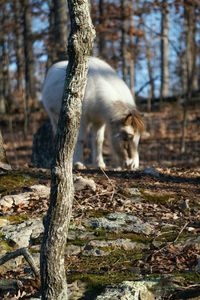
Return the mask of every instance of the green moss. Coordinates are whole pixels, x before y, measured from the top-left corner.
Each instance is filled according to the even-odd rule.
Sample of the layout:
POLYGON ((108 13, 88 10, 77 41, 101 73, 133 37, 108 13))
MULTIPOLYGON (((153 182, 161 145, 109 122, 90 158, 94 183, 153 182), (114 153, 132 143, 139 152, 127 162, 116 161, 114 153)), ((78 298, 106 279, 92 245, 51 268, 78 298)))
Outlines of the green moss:
POLYGON ((141 193, 144 200, 145 201, 151 203, 160 204, 162 205, 169 204, 169 199, 171 203, 177 200, 174 194, 168 194, 157 192, 153 192, 155 193, 145 190, 140 190, 141 193))
POLYGON ((14 171, 12 171, 5 174, 0 175, 0 192, 2 195, 11 194, 11 193, 20 191, 23 187, 27 187, 37 183, 39 181, 34 177, 32 177, 29 175, 14 171))
POLYGON ((0 230, 0 239, 4 239, 5 238, 5 234, 3 234, 0 230))
POLYGON ((188 271, 183 271, 181 272, 173 272, 172 275, 173 277, 178 278, 179 278, 179 281, 182 281, 186 283, 199 283, 200 281, 200 274, 196 273, 198 272, 188 271))
POLYGON ((72 241, 68 241, 67 244, 68 245, 69 245, 84 246, 87 242, 88 244, 88 240, 83 240, 76 238, 78 239, 76 239, 72 241))
POLYGON ((13 249, 6 240, 1 240, 0 243, 0 256, 1 254, 1 253, 7 251, 5 252, 9 252, 13 250, 13 249))
POLYGON ((107 211, 104 210, 99 209, 97 209, 99 210, 88 210, 86 213, 86 217, 89 218, 97 218, 106 217, 104 216, 111 212, 107 211))
POLYGON ((119 233, 113 232, 109 232, 107 231, 103 228, 99 228, 95 230, 93 230, 94 234, 97 238, 96 239, 100 240, 104 239, 108 240, 125 239, 129 239, 134 242, 137 242, 148 243, 152 241, 152 238, 146 236, 142 234, 133 233, 125 232, 117 232, 119 233))
POLYGON ((179 229, 175 229, 173 230, 165 231, 163 232, 155 238, 155 241, 162 242, 172 242, 176 240, 176 242, 178 242, 186 240, 191 237, 192 239, 193 235, 192 234, 187 232, 182 232, 180 235, 180 231, 179 229), (177 239, 178 236, 178 241, 177 239))
POLYGON ((7 216, 8 221, 12 224, 18 224, 23 222, 29 219, 30 218, 26 215, 17 215, 19 216, 15 215, 10 215, 12 216, 7 216))
POLYGON ((96 285, 101 286, 110 284, 119 283, 126 280, 135 280, 139 278, 139 275, 135 274, 131 274, 130 272, 121 271, 119 272, 106 272, 106 274, 101 274, 83 273, 71 274, 67 276, 69 282, 72 282, 76 280, 79 280, 87 282, 88 284, 94 286, 96 285))
POLYGON ((110 249, 110 255, 102 257, 88 256, 79 256, 78 260, 70 261, 70 267, 66 268, 69 270, 68 278, 69 282, 76 280, 86 281, 88 283, 92 283, 92 285, 101 285, 122 282, 120 281, 127 280, 133 280, 137 279, 141 276, 133 267, 136 261, 142 259, 145 254, 144 251, 140 252, 131 251, 127 251, 120 249, 110 249))

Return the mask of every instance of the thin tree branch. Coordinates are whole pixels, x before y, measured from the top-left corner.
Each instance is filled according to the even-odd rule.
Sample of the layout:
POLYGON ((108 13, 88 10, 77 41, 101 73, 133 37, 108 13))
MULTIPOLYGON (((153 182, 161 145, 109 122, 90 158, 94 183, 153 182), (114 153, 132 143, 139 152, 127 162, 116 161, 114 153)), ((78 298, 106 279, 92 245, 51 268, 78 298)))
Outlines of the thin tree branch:
POLYGON ((40 277, 40 273, 39 270, 36 265, 32 256, 28 250, 27 248, 20 248, 15 251, 7 253, 4 256, 0 257, 0 265, 1 265, 12 259, 13 259, 19 256, 23 256, 30 266, 36 278, 38 278, 40 277))

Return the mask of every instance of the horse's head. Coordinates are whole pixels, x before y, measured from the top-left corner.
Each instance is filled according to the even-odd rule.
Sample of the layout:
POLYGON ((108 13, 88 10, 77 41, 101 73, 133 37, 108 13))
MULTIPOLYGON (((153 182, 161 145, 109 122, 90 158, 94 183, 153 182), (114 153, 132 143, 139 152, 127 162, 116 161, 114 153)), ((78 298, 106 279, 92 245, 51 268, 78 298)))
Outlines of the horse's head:
POLYGON ((129 170, 136 169, 139 167, 138 143, 139 143, 140 135, 144 129, 144 123, 141 116, 139 112, 135 108, 121 119, 113 120, 111 128, 111 137, 113 149, 117 157, 119 163, 122 168, 131 169, 129 170))

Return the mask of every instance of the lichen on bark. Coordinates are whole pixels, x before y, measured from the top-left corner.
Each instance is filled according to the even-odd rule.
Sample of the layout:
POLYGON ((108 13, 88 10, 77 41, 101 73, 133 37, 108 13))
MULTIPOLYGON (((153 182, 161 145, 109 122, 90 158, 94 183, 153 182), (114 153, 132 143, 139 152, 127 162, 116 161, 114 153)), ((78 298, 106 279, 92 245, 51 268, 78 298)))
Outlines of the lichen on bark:
POLYGON ((43 241, 41 249, 41 283, 42 299, 55 300, 67 299, 67 294, 66 273, 64 265, 64 252, 67 236, 69 223, 71 215, 74 192, 72 172, 72 168, 73 154, 77 138, 81 113, 81 106, 87 80, 88 60, 92 48, 95 32, 91 21, 89 9, 88 0, 68 0, 69 11, 71 22, 71 32, 69 38, 68 45, 69 63, 67 68, 65 82, 62 105, 58 124, 58 128, 56 136, 56 152, 51 172, 52 176, 51 185, 50 204, 45 223, 45 229, 43 241))

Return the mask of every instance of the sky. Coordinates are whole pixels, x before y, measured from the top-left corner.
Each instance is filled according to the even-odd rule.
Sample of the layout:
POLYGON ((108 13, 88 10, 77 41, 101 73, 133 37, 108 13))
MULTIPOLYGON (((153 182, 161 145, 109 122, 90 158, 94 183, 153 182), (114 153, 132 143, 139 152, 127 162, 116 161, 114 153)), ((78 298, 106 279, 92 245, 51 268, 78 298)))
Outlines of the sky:
MULTIPOLYGON (((160 29, 161 17, 160 12, 155 11, 150 14, 145 14, 145 23, 146 25, 145 30, 147 33, 147 37, 151 42, 151 47, 153 54, 152 64, 154 69, 154 77, 159 78, 155 81, 156 91, 156 95, 159 96, 160 82, 160 40, 159 33, 160 29)), ((176 84, 177 77, 173 75, 176 67, 177 54, 173 49, 178 45, 177 41, 180 37, 180 33, 183 25, 181 19, 177 15, 175 18, 175 11, 171 7, 169 17, 169 35, 170 43, 169 50, 170 56, 169 54, 170 80, 171 84, 176 84)), ((143 58, 138 60, 136 65, 135 86, 136 93, 145 83, 149 81, 147 67, 147 62, 143 54, 143 58)), ((45 73, 41 73, 40 63, 47 61, 47 56, 45 52, 45 47, 43 41, 35 41, 33 47, 34 45, 34 52, 37 56, 38 63, 36 65, 36 75, 42 83, 45 75, 45 73), (44 53, 43 56, 39 54, 44 53)), ((39 32, 44 30, 48 27, 48 23, 39 17, 34 17, 32 21, 33 23, 33 32, 39 32)), ((147 97, 149 92, 149 86, 147 86, 140 95, 141 96, 147 97)), ((10 66, 11 70, 17 69, 14 63, 10 66)), ((48 12, 48 8, 46 4, 43 4, 43 8, 48 12)), ((136 25, 139 18, 135 17, 135 23, 136 25)), ((118 71, 120 77, 123 75, 118 71)))

